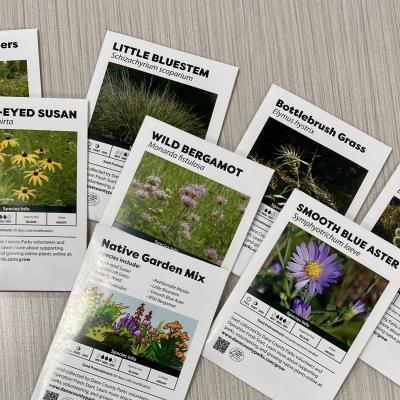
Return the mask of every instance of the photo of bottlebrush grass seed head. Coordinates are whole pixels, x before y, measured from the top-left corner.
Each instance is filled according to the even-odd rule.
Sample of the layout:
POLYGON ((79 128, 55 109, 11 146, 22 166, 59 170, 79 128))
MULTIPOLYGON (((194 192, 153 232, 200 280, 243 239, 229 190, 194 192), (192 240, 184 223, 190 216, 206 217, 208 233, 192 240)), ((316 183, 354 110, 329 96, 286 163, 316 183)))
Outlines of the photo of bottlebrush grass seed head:
POLYGON ((96 342, 124 354, 138 356, 161 365, 175 369, 179 371, 184 364, 189 347, 197 325, 197 321, 182 315, 132 297, 105 288, 91 287, 84 290, 78 303, 74 310, 73 322, 66 327, 65 334, 76 339, 83 338, 90 341, 94 347, 96 342))
POLYGON ((144 234, 146 239, 157 239, 179 250, 216 265, 221 266, 249 202, 249 197, 234 190, 150 153, 145 152, 139 165, 118 213, 113 225, 123 230, 136 234, 144 234))
POLYGON ((376 223, 372 230, 372 232, 389 242, 393 244, 398 247, 400 247, 400 199, 396 197, 393 197, 376 223))
POLYGON ((71 208, 73 212, 76 208, 77 151, 77 132, 44 131, 32 130, 8 130, 0 129, 0 205, 15 206, 19 205, 40 206, 53 206, 71 208))
POLYGON ((367 170, 348 159, 270 117, 263 128, 248 157, 255 161, 274 169, 275 171, 264 198, 264 202, 270 205, 275 204, 278 208, 282 208, 294 188, 299 189, 344 215, 348 209, 367 174, 367 170))
POLYGON ((89 137, 93 139, 110 141, 124 148, 130 148, 134 141, 146 115, 148 115, 198 137, 205 139, 217 97, 216 94, 181 83, 167 79, 148 73, 109 62, 89 127, 89 137))
POLYGON ((279 305, 306 320, 316 327, 324 331, 346 345, 351 345, 388 283, 384 278, 296 226, 289 223, 279 238, 264 264, 253 281, 249 291, 256 294, 258 298, 267 302, 279 305))
POLYGON ((0 96, 19 97, 28 97, 29 95, 28 79, 27 64, 27 60, 15 60, 13 61, 0 61, 0 96))

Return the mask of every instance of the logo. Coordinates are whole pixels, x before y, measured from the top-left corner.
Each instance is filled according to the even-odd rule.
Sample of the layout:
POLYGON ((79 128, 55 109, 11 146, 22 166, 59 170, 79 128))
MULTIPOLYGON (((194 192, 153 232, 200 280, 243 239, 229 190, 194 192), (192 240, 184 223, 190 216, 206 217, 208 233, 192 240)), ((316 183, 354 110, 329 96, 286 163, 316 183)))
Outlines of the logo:
POLYGON ((98 204, 99 204, 100 200, 99 196, 97 194, 93 193, 88 193, 88 203, 90 206, 94 206, 98 204))
POLYGON ((229 355, 232 360, 236 362, 239 362, 243 360, 244 358, 244 352, 240 349, 236 347, 234 348, 233 348, 229 351, 229 355))

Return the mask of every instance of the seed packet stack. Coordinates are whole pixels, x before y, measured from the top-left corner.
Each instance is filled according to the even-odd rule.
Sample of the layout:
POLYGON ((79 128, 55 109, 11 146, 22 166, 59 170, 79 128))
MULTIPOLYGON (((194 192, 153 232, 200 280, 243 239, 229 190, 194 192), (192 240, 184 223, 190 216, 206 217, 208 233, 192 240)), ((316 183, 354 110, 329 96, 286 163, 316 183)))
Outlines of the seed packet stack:
POLYGON ((109 399, 135 398, 150 399, 184 399, 227 278, 272 175, 272 170, 150 117, 146 117, 101 220, 94 231, 79 274, 32 398, 40 400, 49 393, 53 395, 66 394, 73 400, 82 397, 97 398, 101 393, 109 399), (91 387, 86 384, 95 380, 96 384, 91 387), (74 377, 74 385, 70 385, 70 377, 74 377), (261 184, 254 185, 254 179, 261 184))

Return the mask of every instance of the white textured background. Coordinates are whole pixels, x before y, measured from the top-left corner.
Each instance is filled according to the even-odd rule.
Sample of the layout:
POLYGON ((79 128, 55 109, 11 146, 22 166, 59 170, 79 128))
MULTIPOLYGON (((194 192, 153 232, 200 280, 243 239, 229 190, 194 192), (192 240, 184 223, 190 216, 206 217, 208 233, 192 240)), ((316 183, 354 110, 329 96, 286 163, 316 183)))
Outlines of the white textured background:
MULTIPOLYGON (((369 206, 400 159, 398 136, 400 128, 399 96, 400 90, 400 1, 378 0, 274 0, 225 0, 142 0, 113 1, 109 0, 0 0, 0 30, 38 27, 40 36, 43 94, 50 97, 85 97, 96 62, 105 31, 112 30, 239 66, 240 71, 222 134, 220 144, 234 150, 271 84, 275 83, 301 96, 340 118, 392 146, 394 150, 367 202, 369 206)), ((0 294, 0 400, 22 400, 29 399, 67 298, 68 293, 4 293, 0 294)), ((259 400, 267 398, 202 358, 187 398, 193 400, 259 400)), ((363 363, 358 362, 339 393, 338 399, 389 400, 400 398, 400 388, 363 363)), ((235 282, 233 277, 227 286, 232 287, 235 282)), ((359 216, 365 214, 365 206, 359 216)))

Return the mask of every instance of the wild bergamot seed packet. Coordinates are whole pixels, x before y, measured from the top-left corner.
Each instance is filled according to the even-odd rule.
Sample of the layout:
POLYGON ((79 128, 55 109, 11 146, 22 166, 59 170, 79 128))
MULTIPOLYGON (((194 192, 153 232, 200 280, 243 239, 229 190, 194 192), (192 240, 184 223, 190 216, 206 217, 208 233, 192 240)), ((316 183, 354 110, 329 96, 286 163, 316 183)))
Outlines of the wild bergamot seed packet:
POLYGON ((102 219, 95 229, 81 269, 32 398, 38 400, 44 397, 67 397, 72 400, 85 398, 117 400, 139 398, 143 400, 180 400, 184 399, 229 272, 258 207, 272 173, 270 169, 150 117, 146 117, 102 219))
POLYGON ((245 242, 234 267, 234 272, 240 275, 263 239, 294 188, 304 192, 349 218, 354 219, 391 151, 390 147, 293 94, 273 84, 237 148, 236 152, 271 168, 275 171, 245 242))
POLYGON ((22 30, 0 31, 0 96, 15 97, 41 97, 41 92, 40 68, 37 29, 22 30))
POLYGON ((203 353, 208 359, 275 400, 294 398, 314 400, 333 399, 376 327, 396 293, 400 284, 400 253, 399 249, 306 194, 295 189, 292 193, 276 220, 213 324, 203 353))
MULTIPOLYGON (((398 367, 398 361, 400 357, 400 292, 397 293, 388 309, 366 347, 361 355, 361 359, 398 384, 400 384, 400 375, 398 367)), ((398 167, 390 179, 364 219, 362 225, 394 246, 400 247, 400 167, 398 167)))
POLYGON ((238 70, 236 67, 131 37, 107 31, 87 97, 90 103, 91 119, 89 129, 89 218, 96 221, 100 219, 145 116, 148 115, 210 142, 217 143, 238 70))
POLYGON ((0 97, 0 271, 2 278, 0 282, 0 290, 70 290, 85 251, 87 220, 86 202, 87 130, 88 106, 86 100, 63 99, 36 99, 0 97))

